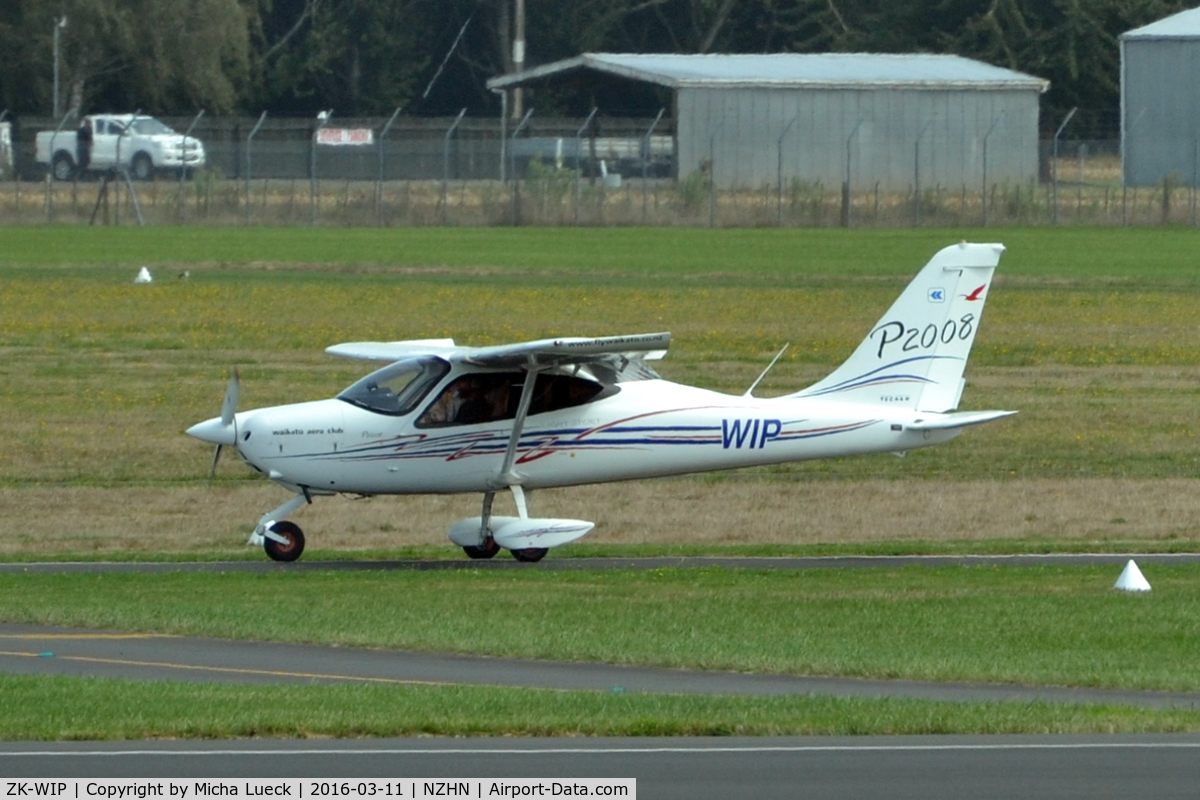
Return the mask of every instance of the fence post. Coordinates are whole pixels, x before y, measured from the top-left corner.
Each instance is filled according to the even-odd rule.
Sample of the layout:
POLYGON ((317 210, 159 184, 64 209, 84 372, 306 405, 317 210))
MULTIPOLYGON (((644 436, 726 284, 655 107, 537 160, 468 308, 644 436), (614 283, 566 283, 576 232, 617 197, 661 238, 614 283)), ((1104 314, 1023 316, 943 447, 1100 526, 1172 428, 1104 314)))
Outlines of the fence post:
POLYGON ((921 215, 920 214, 921 195, 920 182, 920 141, 934 120, 931 119, 927 121, 918 134, 915 141, 914 176, 913 227, 919 227, 921 215))
POLYGON ((1085 159, 1088 154, 1088 143, 1080 141, 1077 146, 1078 181, 1077 192, 1077 198, 1076 221, 1078 222, 1082 215, 1082 202, 1083 188, 1085 181, 1085 159))
POLYGON ((398 107, 380 132, 378 143, 378 174, 375 191, 375 207, 378 226, 382 226, 382 198, 385 162, 384 151, 384 140, 401 111, 403 107, 398 107))
POLYGON ((843 227, 849 228, 851 224, 851 142, 856 135, 862 123, 861 118, 856 124, 846 139, 846 169, 842 195, 842 208, 841 221, 843 227))
MULTIPOLYGON (((1000 121, 1003 120, 1005 112, 1003 110, 1000 115, 994 120, 983 140, 982 157, 982 178, 983 178, 981 199, 982 207, 982 226, 987 228, 989 221, 988 212, 989 208, 988 199, 988 147, 990 138, 1000 121)), ((965 196, 965 185, 964 187, 964 198, 965 196)))
MULTIPOLYGON (((17 159, 17 147, 16 143, 10 141, 11 148, 8 154, 9 158, 9 167, 11 171, 14 184, 14 198, 13 217, 14 221, 19 221, 19 186, 17 182, 17 171, 16 167, 17 159)), ((0 112, 0 125, 7 118, 9 111, 7 108, 0 112)))
POLYGON ((202 108, 182 136, 180 144, 181 162, 177 199, 180 225, 186 221, 186 195, 184 191, 184 182, 187 172, 187 151, 186 144, 188 139, 201 117, 206 113, 202 108))
POLYGON ((48 174, 46 202, 47 221, 51 223, 54 221, 54 203, 51 191, 51 181, 57 178, 54 172, 54 156, 56 152, 58 137, 67 121, 78 113, 78 105, 68 111, 59 121, 54 134, 51 139, 49 172, 48 174))
POLYGON ((717 201, 717 188, 715 178, 715 139, 716 135, 723 127, 724 120, 722 119, 710 133, 710 141, 708 170, 709 180, 709 228, 715 227, 716 223, 717 201))
POLYGON ((1194 228, 1197 224, 1197 189, 1198 167, 1198 161, 1200 161, 1200 139, 1193 140, 1193 166, 1190 197, 1191 223, 1194 228))
POLYGON ((317 192, 318 188, 317 171, 317 152, 319 133, 327 124, 333 113, 332 109, 319 112, 317 116, 318 123, 313 133, 310 155, 310 224, 315 226, 317 214, 317 192))
POLYGON ((451 138, 454 132, 459 125, 467 109, 462 108, 445 135, 444 140, 443 167, 443 177, 441 190, 442 222, 443 226, 448 225, 448 202, 447 191, 449 175, 449 151, 451 138))
POLYGON ((514 144, 516 138, 528 122, 534 110, 532 106, 524 115, 514 129, 509 141, 510 170, 512 183, 511 205, 512 217, 512 225, 519 226, 519 184, 520 180, 516 173, 514 144))
POLYGON ((793 125, 799 119, 800 113, 798 112, 786 125, 777 140, 777 226, 782 228, 783 222, 783 210, 782 206, 783 198, 783 141, 793 125))
POLYGON ((575 140, 576 145, 575 152, 575 171, 573 217, 573 224, 578 226, 581 197, 581 162, 582 140, 583 133, 587 130, 598 110, 598 107, 594 107, 576 133, 575 140))
POLYGON ((1052 224, 1057 226, 1058 220, 1058 147, 1060 137, 1063 131, 1077 111, 1077 107, 1073 107, 1056 131, 1053 138, 1052 157, 1052 224))
MULTIPOLYGON (((9 143, 12 144, 12 148, 9 153, 10 165, 9 164, 15 175, 15 166, 16 162, 15 151, 15 144, 9 143)), ((6 107, 3 111, 0 111, 0 124, 2 124, 8 115, 9 111, 6 107)))
POLYGON ((660 109, 654 121, 647 131, 643 139, 642 180, 642 221, 643 225, 647 225, 648 215, 648 198, 647 193, 648 171, 648 164, 652 155, 651 142, 652 134, 665 112, 665 107, 660 109))
POLYGON ((499 94, 501 103, 500 126, 500 139, 499 180, 502 185, 507 183, 506 167, 507 165, 507 101, 508 96, 507 91, 494 89, 492 91, 499 94))
POLYGON ((709 163, 709 228, 715 227, 716 213, 715 158, 715 131, 710 136, 709 163))
POLYGON ((251 223, 252 196, 251 198, 252 165, 251 154, 253 140, 263 124, 268 112, 264 109, 258 121, 249 134, 247 138, 246 155, 246 224, 248 227, 251 223))
MULTIPOLYGON (((121 160, 121 151, 122 141, 128 133, 129 129, 140 113, 140 108, 132 114, 129 122, 123 128, 116 141, 116 156, 114 176, 123 174, 128 188, 133 198, 139 221, 139 226, 142 222, 140 210, 137 205, 136 195, 129 177, 128 169, 122 167, 121 160)), ((114 225, 120 226, 120 211, 121 207, 120 190, 120 184, 114 180, 114 192, 116 199, 114 214, 114 225)))

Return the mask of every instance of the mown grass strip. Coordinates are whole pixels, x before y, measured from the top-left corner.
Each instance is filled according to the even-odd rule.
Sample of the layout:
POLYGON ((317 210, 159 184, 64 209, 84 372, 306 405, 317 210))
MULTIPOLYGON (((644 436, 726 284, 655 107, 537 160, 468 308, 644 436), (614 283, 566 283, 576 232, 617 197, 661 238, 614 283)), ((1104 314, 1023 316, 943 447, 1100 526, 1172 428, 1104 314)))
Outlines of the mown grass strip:
POLYGON ((247 265, 393 265, 479 270, 564 272, 585 280, 587 273, 629 274, 777 276, 803 274, 852 276, 911 275, 939 248, 960 240, 1003 242, 1008 248, 1002 274, 1040 279, 1194 284, 1200 279, 1189 260, 1200 242, 1200 231, 1189 228, 1144 228, 868 229, 528 228, 273 228, 205 227, 94 228, 78 226, 0 227, 0 265, 35 266, 206 264, 247 265))
POLYGON ((0 575, 0 618, 7 621, 262 640, 314 642, 359 646, 753 672, 1179 690, 1200 690, 1200 675, 1195 668, 1195 642, 1200 640, 1200 584, 1193 566, 1156 566, 1145 571, 1155 590, 1141 597, 1111 590, 1118 571, 1110 567, 963 567, 854 570, 762 571, 711 568, 587 572, 507 571, 338 573, 301 573, 0 575))
POLYGON ((93 678, 0 676, 0 695, 5 698, 6 712, 0 716, 0 740, 109 740, 166 738, 468 736, 603 736, 858 735, 1183 732, 1200 730, 1200 711, 1035 703, 950 703, 909 700, 790 696, 762 698, 698 697, 611 692, 599 693, 480 687, 383 687, 352 685, 298 686, 248 686, 128 681, 93 678))

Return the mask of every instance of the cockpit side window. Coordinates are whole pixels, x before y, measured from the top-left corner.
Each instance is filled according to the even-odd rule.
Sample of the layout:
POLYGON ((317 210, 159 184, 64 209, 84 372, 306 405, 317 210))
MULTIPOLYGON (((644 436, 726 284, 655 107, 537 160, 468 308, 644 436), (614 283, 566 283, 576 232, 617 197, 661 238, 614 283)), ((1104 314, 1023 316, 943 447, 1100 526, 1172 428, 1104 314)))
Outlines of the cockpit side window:
POLYGON ((377 413, 393 416, 402 416, 412 412, 416 407, 449 370, 449 363, 437 356, 401 361, 370 374, 357 382, 338 395, 338 399, 377 413))
MULTIPOLYGON (((515 418, 526 374, 520 372, 475 373, 462 376, 450 382, 417 420, 416 427, 432 427, 486 423, 515 418)), ((592 380, 576 376, 543 373, 538 375, 528 412, 530 416, 583 404, 618 391, 617 387, 609 387, 592 380)))

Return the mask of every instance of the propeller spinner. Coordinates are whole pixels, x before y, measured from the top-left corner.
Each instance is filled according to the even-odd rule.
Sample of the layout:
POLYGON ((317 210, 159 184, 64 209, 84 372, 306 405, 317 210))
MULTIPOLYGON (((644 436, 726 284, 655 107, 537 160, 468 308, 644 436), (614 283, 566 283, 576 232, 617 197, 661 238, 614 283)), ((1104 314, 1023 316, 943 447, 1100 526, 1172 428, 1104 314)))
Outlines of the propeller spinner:
POLYGON ((196 424, 187 429, 186 433, 195 438, 214 444, 215 448, 209 478, 214 477, 223 445, 236 445, 237 433, 236 412, 240 387, 239 373, 235 367, 231 372, 231 377, 222 404, 220 416, 196 424))

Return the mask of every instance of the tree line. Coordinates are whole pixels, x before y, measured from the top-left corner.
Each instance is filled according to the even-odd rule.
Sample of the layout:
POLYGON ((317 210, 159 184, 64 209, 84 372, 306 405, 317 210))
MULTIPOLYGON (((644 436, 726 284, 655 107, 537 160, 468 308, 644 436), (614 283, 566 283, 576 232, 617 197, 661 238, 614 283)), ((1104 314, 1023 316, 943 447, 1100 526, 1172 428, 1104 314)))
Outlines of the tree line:
MULTIPOLYGON (((0 107, 14 114, 49 115, 53 107, 56 35, 60 107, 94 111, 142 110, 161 115, 187 115, 203 107, 211 114, 270 112, 274 116, 310 116, 330 108, 340 117, 387 115, 400 106, 413 115, 444 115, 465 107, 473 115, 496 114, 500 101, 484 87, 487 78, 512 71, 516 0, 1 0, 0 5, 0 107)), ((523 0, 527 68, 588 52, 762 53, 789 52, 923 52, 954 53, 1051 80, 1042 111, 1047 125, 1079 106, 1078 125, 1100 129, 1115 127, 1119 96, 1119 34, 1190 7, 1184 0, 693 0, 523 0)), ((578 95, 547 89, 538 98, 539 113, 586 114, 578 95)))

